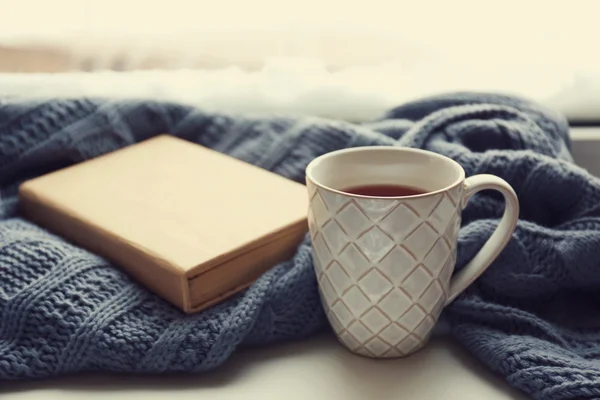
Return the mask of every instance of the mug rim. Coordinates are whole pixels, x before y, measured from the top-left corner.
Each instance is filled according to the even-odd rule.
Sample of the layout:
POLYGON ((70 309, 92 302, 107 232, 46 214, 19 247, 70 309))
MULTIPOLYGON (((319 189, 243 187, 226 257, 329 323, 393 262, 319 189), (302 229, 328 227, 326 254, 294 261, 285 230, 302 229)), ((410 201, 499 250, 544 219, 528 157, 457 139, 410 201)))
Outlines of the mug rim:
POLYGON ((466 178, 465 172, 462 166, 454 160, 446 156, 431 151, 415 148, 378 145, 379 146, 364 146, 341 149, 322 154, 309 162, 305 170, 306 178, 314 185, 324 190, 343 196, 364 199, 389 200, 416 199, 438 195, 454 188, 463 183, 466 178), (313 172, 318 163, 327 158, 334 157, 338 155, 355 152, 374 151, 374 150, 383 151, 391 151, 409 153, 416 153, 422 156, 433 157, 437 158, 453 165, 459 171, 459 175, 458 179, 448 186, 421 194, 405 196, 372 196, 355 194, 346 192, 332 188, 321 183, 314 179, 313 172))

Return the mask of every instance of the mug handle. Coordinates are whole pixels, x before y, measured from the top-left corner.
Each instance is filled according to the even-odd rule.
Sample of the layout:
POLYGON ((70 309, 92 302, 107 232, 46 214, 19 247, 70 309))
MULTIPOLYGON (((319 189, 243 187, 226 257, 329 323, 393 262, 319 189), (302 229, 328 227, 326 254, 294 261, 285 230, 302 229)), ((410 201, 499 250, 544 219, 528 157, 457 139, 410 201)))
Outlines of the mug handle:
POLYGON ((465 179, 464 184, 464 193, 461 205, 464 210, 470 198, 476 193, 482 190, 491 189, 499 191, 503 195, 505 202, 505 209, 501 220, 496 229, 471 261, 451 278, 449 291, 449 295, 446 301, 446 306, 450 303, 475 280, 489 267, 508 243, 515 229, 518 220, 519 212, 519 204, 517 196, 512 187, 504 180, 496 176, 488 174, 480 174, 465 179))

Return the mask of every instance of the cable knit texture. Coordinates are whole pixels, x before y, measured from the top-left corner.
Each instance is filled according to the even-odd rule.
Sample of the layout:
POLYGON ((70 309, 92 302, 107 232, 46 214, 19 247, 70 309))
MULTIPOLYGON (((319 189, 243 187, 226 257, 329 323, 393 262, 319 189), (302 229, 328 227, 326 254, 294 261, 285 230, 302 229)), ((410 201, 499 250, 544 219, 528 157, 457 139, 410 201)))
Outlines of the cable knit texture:
MULTIPOLYGON (((359 125, 314 118, 215 114, 178 104, 144 101, 73 100, 0 103, 0 379, 7 380, 50 376, 90 370, 154 373, 209 370, 222 365, 239 346, 257 346, 284 340, 298 340, 327 327, 318 297, 308 237, 292 259, 273 268, 242 294, 197 315, 186 316, 143 288, 105 260, 75 246, 18 217, 16 189, 23 180, 107 153, 165 132, 217 150, 303 183, 306 164, 320 154, 343 148, 368 145, 412 146, 447 155, 463 165, 468 175, 487 173, 501 176, 514 187, 521 201, 520 222, 507 248, 484 275, 444 311, 443 317, 450 325, 452 334, 470 351, 511 384, 538 399, 600 398, 600 182, 572 164, 567 122, 561 116, 522 99, 489 94, 456 93, 419 100, 393 109, 379 120, 359 125)), ((494 192, 475 195, 466 208, 460 235, 457 268, 464 266, 496 227, 503 209, 502 199, 494 192)))

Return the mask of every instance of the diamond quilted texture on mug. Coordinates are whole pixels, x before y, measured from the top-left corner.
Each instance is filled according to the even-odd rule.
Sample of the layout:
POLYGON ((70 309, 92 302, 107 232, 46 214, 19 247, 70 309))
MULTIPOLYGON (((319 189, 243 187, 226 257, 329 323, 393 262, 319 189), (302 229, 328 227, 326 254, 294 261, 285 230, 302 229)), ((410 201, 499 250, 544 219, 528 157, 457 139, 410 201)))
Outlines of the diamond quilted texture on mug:
POLYGON ((330 215, 325 205, 317 191, 317 193, 311 201, 311 209, 313 213, 318 227, 321 227, 330 219, 330 215))
POLYGON ((449 196, 451 200, 456 206, 456 208, 460 208, 460 207, 463 185, 457 185, 457 186, 447 191, 447 195, 449 196))
POLYGON ((419 306, 415 305, 404 315, 403 315, 399 323, 403 327, 410 332, 413 332, 426 316, 427 315, 419 306))
POLYGON ((346 292, 342 298, 344 302, 355 317, 358 318, 370 307, 373 305, 366 296, 355 286, 346 292))
POLYGON ((319 289, 327 304, 332 304, 338 297, 338 296, 327 275, 323 274, 319 280, 319 289))
POLYGON ((395 240, 399 241, 403 239, 419 225, 422 221, 420 217, 410 208, 403 204, 400 204, 383 218, 379 221, 378 225, 395 240))
POLYGON ((386 276, 391 282, 398 283, 403 281, 414 268, 417 263, 412 256, 407 253, 401 246, 395 246, 378 264, 378 268, 382 274, 386 276))
POLYGON ((347 329, 352 335, 359 343, 364 343, 374 335, 359 321, 354 321, 349 325, 347 329))
POLYGON ((350 244, 340 253, 337 259, 353 280, 354 280, 361 276, 369 269, 371 265, 370 263, 361 252, 356 249, 355 244, 350 244))
POLYGON ((398 202, 386 200, 374 199, 366 199, 360 198, 355 200, 356 203, 369 219, 375 222, 378 221, 390 212, 398 203, 398 202))
POLYGON ((346 290, 350 288, 353 284, 347 273, 343 269, 337 261, 334 261, 329 268, 325 269, 325 273, 332 285, 335 289, 338 296, 342 296, 346 290))
POLYGON ((433 279, 432 275, 428 273, 421 263, 416 269, 412 271, 410 275, 402 282, 401 287, 414 299, 418 299, 428 287, 433 279))
POLYGON ((327 318, 333 330, 338 334, 343 331, 345 330, 345 328, 333 311, 329 310, 329 312, 327 312, 327 318))
POLYGON ((432 195, 428 196, 415 199, 407 199, 404 203, 413 209, 421 219, 425 220, 431 213, 434 208, 438 203, 441 195, 432 195))
POLYGON ((346 204, 350 201, 347 197, 338 194, 327 190, 319 189, 319 193, 328 210, 331 215, 335 214, 346 204))
POLYGON ((374 356, 379 357, 381 356, 389 350, 392 348, 387 344, 377 337, 372 338, 369 342, 365 344, 365 348, 367 348, 374 356))
POLYGON ((451 255, 451 249, 443 238, 440 237, 432 248, 429 252, 424 258, 423 263, 432 274, 436 277, 439 275, 446 261, 451 255))
POLYGON ((309 209, 307 215, 308 226, 309 228, 310 237, 314 240, 315 235, 318 235, 318 229, 314 215, 312 209, 309 209))
POLYGON ((313 252, 316 257, 315 263, 317 270, 321 271, 325 269, 330 263, 333 259, 332 255, 327 245, 324 240, 323 235, 319 235, 312 241, 313 247, 313 252))
POLYGON ((380 332, 378 336, 388 343, 393 344, 398 343, 405 339, 409 334, 407 330, 395 323, 393 323, 380 332))
POLYGON ((389 358, 397 358, 403 356, 395 347, 391 348, 391 349, 384 353, 382 357, 389 358))
POLYGON ((450 222, 456 213, 456 207, 448 197, 449 196, 444 195, 441 201, 428 217, 428 220, 439 233, 443 233, 450 222))
POLYGON ((321 229, 321 235, 323 235, 330 249, 334 256, 337 256, 344 247, 348 242, 347 236, 336 220, 331 220, 321 229))
POLYGON ((412 335, 407 336, 402 342, 397 345, 396 347, 401 353, 405 355, 410 353, 415 350, 418 346, 422 344, 422 342, 412 335))
POLYGON ((367 312, 362 318, 362 320, 368 328, 370 330, 374 333, 378 333, 384 328, 392 322, 389 318, 376 308, 373 308, 367 312))
POLYGON ((340 335, 340 341, 350 349, 353 351, 357 351, 355 350, 362 346, 361 345, 349 332, 345 331, 340 335))
POLYGON ((461 214, 457 212, 453 217, 451 221, 448 225, 443 235, 450 243, 454 242, 458 237, 461 225, 461 214))
POLYGON ((355 242, 359 247, 362 252, 370 261, 375 262, 383 258, 391 249, 395 244, 387 234, 377 227, 373 227, 358 238, 355 242))
POLYGON ((415 328, 414 333, 415 334, 419 337, 423 339, 424 339, 428 338, 436 322, 429 314, 427 317, 423 319, 419 325, 415 328))
POLYGON ((423 223, 404 240, 403 244, 408 251, 418 260, 421 261, 427 254, 436 241, 439 236, 427 223, 423 223))
POLYGON ((306 183, 306 186, 308 191, 308 195, 309 201, 312 200, 316 193, 317 189, 316 185, 314 185, 309 179, 306 183))
POLYGON ((440 298, 445 296, 445 293, 439 280, 435 279, 425 291, 421 296, 418 301, 421 306, 429 313, 432 313, 433 309, 440 299, 440 298))
POLYGON ((434 307, 431 313, 433 315, 439 317, 442 313, 445 306, 445 304, 447 296, 446 295, 441 298, 440 299, 434 307))
POLYGON ((381 310, 391 321, 396 321, 413 305, 413 301, 399 288, 395 288, 382 298, 378 304, 378 306, 381 310))
POLYGON ((392 289, 393 285, 390 281, 375 268, 374 268, 358 281, 358 284, 364 293, 367 295, 371 302, 376 303, 385 295, 392 289))
POLYGON ((443 285, 448 285, 454 271, 455 265, 455 251, 453 251, 451 255, 446 261, 439 274, 438 278, 443 285))
POLYGON ((338 301, 330 308, 334 315, 340 323, 340 324, 344 329, 348 327, 350 323, 354 320, 353 316, 346 306, 342 301, 338 301))
POLYGON ((355 239, 363 233, 373 225, 372 221, 366 217, 364 213, 357 207, 355 203, 351 201, 346 206, 341 209, 336 216, 336 219, 344 230, 349 238, 353 241, 355 239))

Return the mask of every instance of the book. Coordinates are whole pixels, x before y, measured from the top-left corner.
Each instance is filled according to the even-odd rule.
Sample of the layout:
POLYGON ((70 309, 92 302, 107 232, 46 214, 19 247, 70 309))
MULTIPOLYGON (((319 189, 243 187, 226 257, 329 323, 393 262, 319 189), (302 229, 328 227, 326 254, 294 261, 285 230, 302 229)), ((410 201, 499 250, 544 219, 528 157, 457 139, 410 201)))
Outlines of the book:
POLYGON ((291 257, 307 232, 308 197, 304 185, 245 162, 194 143, 165 134, 24 182, 19 188, 19 206, 24 217, 78 245, 111 261, 149 289, 187 313, 198 312, 223 300, 251 285, 258 277, 277 264, 291 257))

